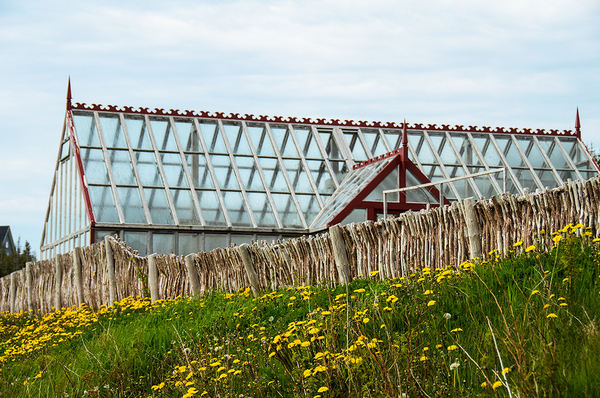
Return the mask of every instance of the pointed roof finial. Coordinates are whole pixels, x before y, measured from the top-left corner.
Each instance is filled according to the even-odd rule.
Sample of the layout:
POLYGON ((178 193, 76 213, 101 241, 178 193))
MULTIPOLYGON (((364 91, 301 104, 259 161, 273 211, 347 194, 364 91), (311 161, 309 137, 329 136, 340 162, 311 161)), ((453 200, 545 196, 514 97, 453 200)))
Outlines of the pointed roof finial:
POLYGON ((407 127, 406 119, 404 119, 403 126, 402 135, 403 133, 402 140, 402 147, 406 147, 408 146, 407 127))
POLYGON ((71 103, 72 98, 71 91, 71 86, 70 77, 69 75, 68 81, 67 98, 67 109, 70 110, 72 106, 72 101, 71 103))
POLYGON ((577 107, 575 125, 575 131, 578 136, 579 137, 580 137, 581 131, 580 129, 581 127, 579 114, 578 107, 577 107))

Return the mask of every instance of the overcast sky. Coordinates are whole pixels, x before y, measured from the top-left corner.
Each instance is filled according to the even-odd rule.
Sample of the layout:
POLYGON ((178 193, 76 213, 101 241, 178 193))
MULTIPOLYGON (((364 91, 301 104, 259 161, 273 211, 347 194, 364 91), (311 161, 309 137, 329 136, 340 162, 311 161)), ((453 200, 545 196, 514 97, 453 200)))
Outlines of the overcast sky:
POLYGON ((511 0, 493 1, 358 1, 346 0, 290 1, 103 1, 93 6, 74 1, 22 1, 0 0, 0 225, 10 225, 14 236, 29 241, 38 253, 64 117, 67 80, 70 74, 74 102, 212 111, 267 115, 383 121, 489 126, 573 129, 576 107, 580 110, 583 141, 600 148, 600 1, 511 0))

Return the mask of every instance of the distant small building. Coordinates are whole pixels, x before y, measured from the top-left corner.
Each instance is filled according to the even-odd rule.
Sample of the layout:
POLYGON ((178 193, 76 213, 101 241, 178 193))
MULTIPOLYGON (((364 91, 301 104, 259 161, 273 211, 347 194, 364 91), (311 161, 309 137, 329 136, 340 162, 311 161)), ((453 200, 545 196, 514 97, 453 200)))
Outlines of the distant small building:
POLYGON ((0 226, 0 248, 5 250, 6 254, 10 255, 14 254, 16 250, 15 246, 9 226, 0 226))

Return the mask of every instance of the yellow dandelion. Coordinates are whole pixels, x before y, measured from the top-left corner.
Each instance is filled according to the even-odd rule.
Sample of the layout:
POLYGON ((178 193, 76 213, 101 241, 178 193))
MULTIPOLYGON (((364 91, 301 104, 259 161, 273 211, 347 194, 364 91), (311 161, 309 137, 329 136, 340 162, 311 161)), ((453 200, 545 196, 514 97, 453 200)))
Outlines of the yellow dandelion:
POLYGON ((370 276, 372 277, 377 275, 377 273, 378 275, 380 271, 379 270, 375 270, 375 271, 370 272, 370 276))
POLYGON ((485 382, 481 383, 481 387, 484 388, 488 387, 487 386, 487 382, 483 381, 485 382))
POLYGON ((459 348, 455 345, 451 345, 447 347, 448 352, 449 351, 452 351, 457 349, 459 348))
POLYGON ((432 306, 436 304, 436 301, 434 300, 430 300, 427 304, 428 307, 432 306))
POLYGON ((502 386, 504 384, 500 381, 495 381, 497 382, 493 383, 492 387, 494 390, 502 386))
POLYGON ((329 388, 325 386, 321 387, 318 390, 319 393, 325 392, 329 390, 329 388))
POLYGON ((428 360, 428 357, 427 357, 424 355, 420 357, 420 361, 423 362, 428 360))
POLYGON ((503 374, 507 374, 512 370, 509 368, 504 368, 502 372, 503 374))
POLYGON ((523 240, 520 240, 520 241, 513 244, 513 247, 518 247, 522 245, 523 245, 523 240))
POLYGON ((536 248, 536 245, 530 245, 532 246, 528 246, 525 250, 525 252, 530 252, 534 250, 536 250, 537 246, 536 248))
POLYGON ((365 292, 365 289, 363 288, 358 289, 354 290, 355 293, 361 293, 365 292))
POLYGON ((557 315, 553 313, 551 313, 547 315, 547 318, 557 318, 557 315))
POLYGON ((365 318, 361 321, 366 324, 367 323, 371 320, 369 318, 365 318))

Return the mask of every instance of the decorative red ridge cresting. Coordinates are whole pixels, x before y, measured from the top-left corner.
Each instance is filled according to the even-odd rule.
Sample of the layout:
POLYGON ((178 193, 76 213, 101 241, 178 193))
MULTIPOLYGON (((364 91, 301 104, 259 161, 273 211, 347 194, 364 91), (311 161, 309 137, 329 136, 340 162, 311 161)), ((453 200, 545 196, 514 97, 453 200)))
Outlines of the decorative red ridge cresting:
MULTIPOLYGON (((100 104, 75 103, 75 105, 69 104, 72 110, 94 111, 116 113, 124 113, 142 115, 184 117, 231 120, 236 121, 302 124, 338 127, 351 127, 401 129, 402 125, 394 122, 360 121, 333 119, 327 120, 323 118, 303 118, 261 115, 257 117, 252 114, 246 114, 242 116, 238 113, 210 112, 204 111, 199 112, 187 110, 182 112, 177 109, 171 109, 167 112, 163 108, 151 110, 147 107, 135 109, 129 106, 120 107, 113 105, 104 106, 100 104)), ((485 126, 481 127, 457 125, 451 127, 447 124, 440 125, 416 123, 407 126, 407 130, 417 130, 438 131, 484 133, 549 136, 571 136, 580 138, 580 131, 551 129, 547 131, 543 129, 491 127, 485 126)))

